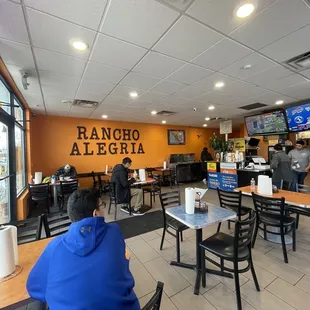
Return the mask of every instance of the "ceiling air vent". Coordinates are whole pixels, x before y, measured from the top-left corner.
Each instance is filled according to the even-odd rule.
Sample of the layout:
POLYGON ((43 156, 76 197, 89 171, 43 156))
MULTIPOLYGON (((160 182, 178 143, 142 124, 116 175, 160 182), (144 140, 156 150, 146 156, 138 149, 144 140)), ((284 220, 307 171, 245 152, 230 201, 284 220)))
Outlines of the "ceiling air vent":
POLYGON ((161 110, 163 111, 158 112, 157 115, 168 116, 170 116, 176 114, 176 112, 161 110))
POLYGON ((266 104, 260 103, 252 103, 254 104, 246 105, 238 108, 241 109, 246 110, 248 110, 246 111, 251 110, 267 106, 266 104))
POLYGON ((224 120, 224 118, 218 117, 213 117, 215 118, 210 118, 210 121, 220 121, 224 120))
POLYGON ((310 52, 308 52, 290 59, 284 62, 284 66, 285 65, 294 70, 297 71, 305 70, 310 68, 310 52))
POLYGON ((98 104, 98 102, 86 100, 76 99, 73 102, 73 106, 87 108, 95 108, 98 104))

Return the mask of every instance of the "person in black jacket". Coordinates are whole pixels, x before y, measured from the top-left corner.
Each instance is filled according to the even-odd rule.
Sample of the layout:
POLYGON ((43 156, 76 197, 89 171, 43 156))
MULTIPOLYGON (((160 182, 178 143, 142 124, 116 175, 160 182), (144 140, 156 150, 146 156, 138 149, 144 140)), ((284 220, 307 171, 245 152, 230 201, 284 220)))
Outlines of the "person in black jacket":
MULTIPOLYGON (((114 167, 112 173, 111 182, 115 184, 117 202, 123 204, 128 204, 131 198, 132 197, 136 197, 136 200, 132 214, 136 216, 143 215, 145 214, 140 210, 143 202, 143 193, 142 189, 134 188, 130 188, 130 185, 138 181, 134 178, 129 178, 129 169, 131 165, 132 161, 129 157, 123 158, 122 164, 119 164, 114 167)), ((124 212, 129 213, 129 210, 127 206, 122 206, 121 209, 124 212)))
POLYGON ((207 161, 212 161, 213 159, 212 155, 208 152, 208 148, 206 147, 204 147, 201 153, 201 158, 202 168, 203 180, 205 184, 207 181, 207 161))

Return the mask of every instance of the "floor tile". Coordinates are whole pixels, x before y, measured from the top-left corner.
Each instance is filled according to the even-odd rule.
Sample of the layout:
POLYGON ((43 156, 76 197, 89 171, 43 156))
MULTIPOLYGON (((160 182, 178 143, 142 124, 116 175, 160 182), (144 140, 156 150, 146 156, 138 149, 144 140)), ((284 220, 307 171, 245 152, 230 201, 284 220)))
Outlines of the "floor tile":
POLYGON ((135 236, 135 237, 125 239, 126 244, 128 244, 134 241, 141 240, 143 239, 139 236, 135 236))
POLYGON ((171 298, 171 299, 175 305, 176 305, 179 310, 186 310, 190 309, 201 310, 216 310, 216 308, 206 299, 201 295, 197 295, 199 296, 193 294, 193 287, 191 286, 177 294, 171 298))
MULTIPOLYGON (((219 310, 237 310, 237 305, 236 296, 235 292, 234 292, 224 285, 225 284, 220 283, 220 284, 216 286, 206 293, 204 295, 205 298, 214 306, 219 310)), ((242 298, 242 306, 243 310, 256 310, 244 300, 242 298)))
POLYGON ((155 279, 164 283, 164 290, 169 297, 179 292, 191 284, 183 278, 175 269, 170 266, 170 264, 160 257, 160 258, 155 259, 144 264, 146 268, 155 279))
POLYGON ((243 299, 244 299, 252 306, 257 310, 293 310, 294 308, 289 305, 266 290, 262 288, 260 292, 257 292, 253 281, 248 281, 246 284, 241 287, 241 294, 243 299))
POLYGON ((182 253, 183 253, 192 259, 196 259, 196 245, 195 243, 185 239, 184 241, 180 243, 180 248, 182 253))
POLYGON ((156 258, 160 256, 159 255, 147 242, 142 239, 141 240, 137 240, 130 242, 127 246, 132 253, 143 263, 144 263, 151 260, 156 258))
POLYGON ((259 266, 264 269, 279 277, 288 282, 294 285, 295 284, 300 280, 303 275, 304 274, 294 269, 287 264, 282 263, 275 259, 262 254, 262 253, 255 250, 252 251, 253 255, 253 258, 255 266, 259 266))
POLYGON ((264 254, 271 250, 275 247, 275 244, 269 241, 266 241, 258 235, 256 240, 255 243, 255 250, 262 252, 264 254))
POLYGON ((130 270, 132 273, 134 277, 135 281, 135 287, 134 289, 136 294, 138 298, 142 297, 148 294, 156 289, 156 282, 140 261, 136 259, 130 262, 130 270))
MULTIPOLYGON (((171 235, 166 232, 165 236, 165 240, 171 241, 169 240, 175 240, 175 237, 171 235)), ((157 230, 154 231, 160 236, 161 237, 162 237, 163 231, 163 229, 161 228, 157 230)))
MULTIPOLYGON (((260 287, 262 287, 264 288, 274 281, 277 277, 277 276, 271 273, 257 265, 256 266, 254 261, 254 265, 256 274, 260 287)), ((250 270, 243 274, 243 275, 249 279, 253 281, 251 270, 250 270)))
POLYGON ((153 231, 140 235, 141 238, 148 242, 149 241, 153 240, 158 238, 160 236, 154 231, 153 231))
POLYGON ((277 280, 276 280, 269 286, 265 289, 267 290, 287 303, 293 307, 299 310, 307 310, 309 309, 310 301, 310 295, 297 287, 294 286, 278 278, 277 280))
POLYGON ((296 288, 297 287, 301 289, 310 294, 310 276, 306 275, 296 284, 296 288))
MULTIPOLYGON (((176 253, 176 247, 173 245, 167 240, 165 240, 163 247, 163 248, 161 251, 160 248, 161 238, 157 238, 159 239, 155 239, 147 243, 157 252, 157 253, 167 261, 171 262, 170 261, 175 259, 177 254, 176 253)), ((172 239, 171 241, 173 241, 172 239)))
POLYGON ((297 247, 296 252, 291 251, 289 252, 290 254, 291 255, 298 258, 310 263, 310 248, 309 246, 309 250, 307 250, 298 246, 298 249, 297 247))
MULTIPOLYGON (((169 298, 165 293, 163 293, 162 298, 160 310, 178 310, 171 300, 169 298)), ((141 308, 150 300, 154 293, 154 292, 147 295, 140 299, 140 304, 141 308)))

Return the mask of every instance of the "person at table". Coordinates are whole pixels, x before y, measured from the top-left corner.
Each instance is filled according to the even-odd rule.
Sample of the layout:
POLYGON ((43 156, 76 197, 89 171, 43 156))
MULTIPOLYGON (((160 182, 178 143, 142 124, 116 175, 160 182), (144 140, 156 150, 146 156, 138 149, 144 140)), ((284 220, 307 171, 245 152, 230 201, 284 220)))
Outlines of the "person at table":
POLYGON ((77 174, 76 169, 75 167, 68 164, 65 164, 67 165, 61 167, 56 171, 55 176, 59 178, 59 176, 68 177, 73 178, 71 179, 75 179, 77 178, 77 174))
POLYGON ((134 280, 129 268, 129 262, 125 255, 125 242, 118 225, 114 223, 106 223, 104 217, 104 204, 93 189, 80 189, 71 194, 68 203, 68 215, 72 222, 68 232, 54 239, 49 243, 31 271, 27 281, 27 288, 29 295, 33 298, 48 304, 50 310, 82 309, 87 310, 140 310, 139 302, 133 290, 134 286, 134 280))
MULTIPOLYGON (((116 195, 118 203, 123 204, 128 204, 131 198, 129 197, 135 198, 135 202, 132 214, 136 216, 144 215, 144 213, 141 209, 143 202, 143 193, 142 189, 136 188, 129 188, 132 184, 138 181, 138 179, 133 177, 129 177, 129 169, 131 165, 132 161, 128 156, 122 160, 122 164, 119 164, 114 167, 112 171, 111 183, 115 183, 116 195)), ((126 213, 130 213, 127 205, 121 206, 121 210, 126 213)))
POLYGON ((304 184, 304 181, 310 169, 310 150, 306 148, 305 147, 305 142, 302 140, 298 140, 296 143, 295 149, 291 150, 288 155, 290 157, 294 176, 295 178, 295 182, 298 184, 304 184))
POLYGON ((291 167, 291 160, 289 156, 282 150, 282 145, 278 144, 277 143, 274 147, 274 152, 275 152, 272 158, 271 165, 272 166, 270 166, 273 171, 272 180, 273 185, 274 185, 278 188, 280 188, 281 184, 281 180, 291 184, 293 183, 294 179, 293 173, 291 167))

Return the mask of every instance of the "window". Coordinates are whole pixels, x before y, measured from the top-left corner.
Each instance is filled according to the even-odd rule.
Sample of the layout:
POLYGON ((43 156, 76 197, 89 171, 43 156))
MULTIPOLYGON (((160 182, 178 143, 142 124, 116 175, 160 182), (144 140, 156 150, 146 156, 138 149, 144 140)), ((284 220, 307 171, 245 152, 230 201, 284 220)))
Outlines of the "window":
POLYGON ((0 79, 0 108, 2 108, 6 113, 11 114, 11 104, 10 93, 9 91, 2 81, 0 79))
POLYGON ((25 164, 24 143, 24 132, 21 128, 16 125, 15 126, 15 143, 16 163, 16 186, 17 194, 19 194, 24 188, 26 184, 25 183, 26 178, 25 171, 25 164))

